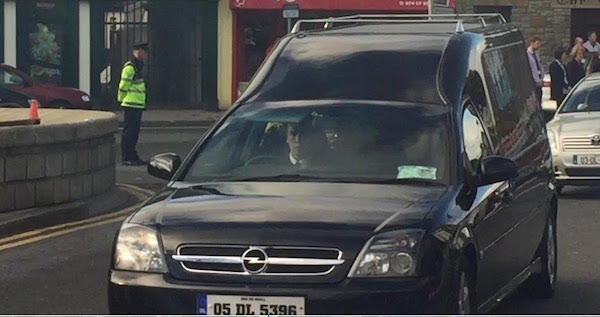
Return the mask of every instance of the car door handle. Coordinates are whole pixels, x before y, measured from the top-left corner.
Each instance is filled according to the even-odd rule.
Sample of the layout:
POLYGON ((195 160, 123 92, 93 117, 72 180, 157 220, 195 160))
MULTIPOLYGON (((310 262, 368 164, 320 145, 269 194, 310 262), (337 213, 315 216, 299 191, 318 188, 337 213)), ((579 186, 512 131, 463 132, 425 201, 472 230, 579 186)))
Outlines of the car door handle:
POLYGON ((499 202, 501 202, 505 204, 510 204, 514 199, 514 195, 512 192, 511 187, 509 182, 506 182, 500 186, 496 191, 496 196, 499 202))
POLYGON ((513 193, 509 191, 506 191, 500 195, 503 195, 501 196, 502 202, 506 204, 510 204, 512 203, 514 199, 514 195, 513 193))

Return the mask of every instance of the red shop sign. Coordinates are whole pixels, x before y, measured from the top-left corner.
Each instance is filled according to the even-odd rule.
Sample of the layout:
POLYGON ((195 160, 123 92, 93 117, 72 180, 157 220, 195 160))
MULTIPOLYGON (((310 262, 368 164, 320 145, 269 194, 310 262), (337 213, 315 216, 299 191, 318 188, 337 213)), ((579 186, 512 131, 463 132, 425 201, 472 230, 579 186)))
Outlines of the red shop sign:
POLYGON ((329 11, 342 10, 373 11, 417 11, 426 13, 428 8, 428 0, 230 0, 230 5, 232 9, 248 9, 279 10, 283 9, 284 5, 292 3, 298 4, 301 10, 325 10, 329 11))

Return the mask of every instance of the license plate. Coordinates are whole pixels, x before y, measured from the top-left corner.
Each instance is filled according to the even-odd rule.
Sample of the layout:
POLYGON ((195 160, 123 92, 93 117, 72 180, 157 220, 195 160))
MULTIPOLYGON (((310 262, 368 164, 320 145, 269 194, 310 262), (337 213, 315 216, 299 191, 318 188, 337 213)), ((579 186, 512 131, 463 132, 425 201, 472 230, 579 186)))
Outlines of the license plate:
POLYGON ((573 158, 573 164, 576 165, 600 165, 600 155, 574 155, 573 158))
POLYGON ((281 297, 275 296, 267 297, 245 296, 213 295, 201 294, 198 297, 198 303, 197 312, 201 315, 261 315, 265 316, 272 315, 305 315, 305 300, 301 297, 281 297))

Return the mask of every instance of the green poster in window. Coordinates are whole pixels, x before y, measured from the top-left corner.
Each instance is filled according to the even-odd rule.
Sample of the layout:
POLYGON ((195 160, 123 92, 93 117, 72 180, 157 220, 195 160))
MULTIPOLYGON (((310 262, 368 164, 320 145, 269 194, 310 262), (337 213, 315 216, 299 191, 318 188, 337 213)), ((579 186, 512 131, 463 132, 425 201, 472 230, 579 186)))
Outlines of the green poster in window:
POLYGON ((58 42, 56 33, 51 30, 47 25, 41 23, 37 23, 37 32, 29 34, 32 60, 31 71, 31 76, 46 82, 60 84, 61 80, 61 72, 59 66, 61 62, 61 50, 58 42))

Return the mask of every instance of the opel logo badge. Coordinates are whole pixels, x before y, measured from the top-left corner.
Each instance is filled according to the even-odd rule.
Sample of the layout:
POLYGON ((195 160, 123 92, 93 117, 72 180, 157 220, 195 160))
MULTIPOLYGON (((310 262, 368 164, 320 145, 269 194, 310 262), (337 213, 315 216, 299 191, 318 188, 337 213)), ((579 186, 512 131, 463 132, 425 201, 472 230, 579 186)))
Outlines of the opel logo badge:
POLYGON ((595 145, 600 145, 600 135, 593 135, 591 139, 592 144, 595 145))
POLYGON ((263 249, 259 248, 250 248, 242 254, 242 266, 245 271, 250 274, 254 275, 259 274, 265 271, 267 267, 268 257, 266 253, 263 249))

